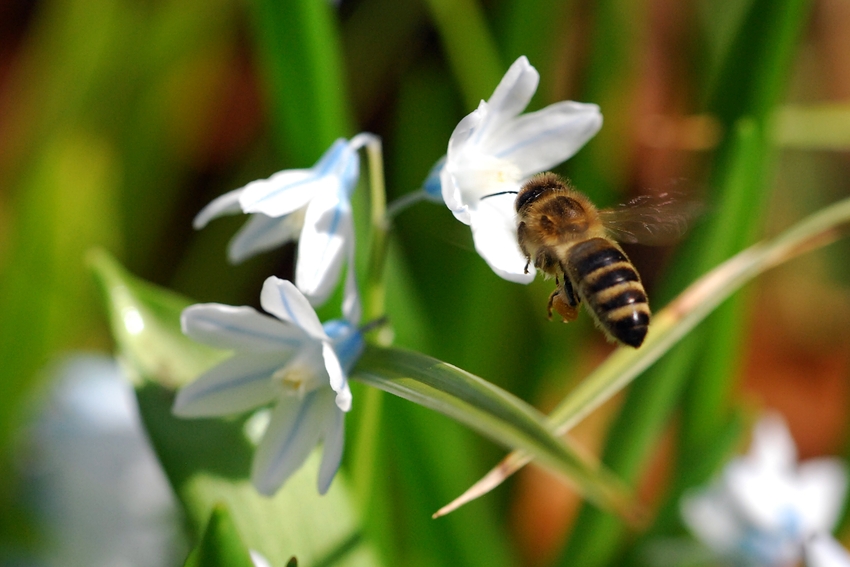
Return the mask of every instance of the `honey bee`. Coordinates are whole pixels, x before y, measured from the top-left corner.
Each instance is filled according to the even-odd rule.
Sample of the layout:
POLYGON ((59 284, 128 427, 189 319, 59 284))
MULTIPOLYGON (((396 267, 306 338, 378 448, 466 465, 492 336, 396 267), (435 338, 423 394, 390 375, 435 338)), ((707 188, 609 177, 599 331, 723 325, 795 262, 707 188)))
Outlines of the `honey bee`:
POLYGON ((526 273, 531 265, 556 279, 556 288, 549 297, 548 314, 551 320, 553 309, 567 322, 576 320, 581 302, 586 303, 593 318, 609 339, 637 348, 644 342, 651 316, 647 296, 638 273, 616 241, 654 245, 668 244, 681 237, 700 208, 696 201, 672 197, 668 194, 639 197, 628 203, 614 208, 598 210, 589 199, 554 173, 542 173, 533 177, 523 185, 516 197, 517 233, 519 245, 527 260, 526 273))

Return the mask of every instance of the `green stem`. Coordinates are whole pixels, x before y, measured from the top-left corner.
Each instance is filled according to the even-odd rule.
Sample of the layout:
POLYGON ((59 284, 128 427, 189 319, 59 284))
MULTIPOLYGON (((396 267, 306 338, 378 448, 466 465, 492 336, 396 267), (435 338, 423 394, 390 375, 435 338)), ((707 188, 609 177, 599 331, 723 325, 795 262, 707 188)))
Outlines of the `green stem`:
POLYGON ((386 215, 386 222, 389 223, 399 214, 411 206, 424 200, 428 199, 428 195, 424 189, 420 189, 406 194, 392 201, 387 208, 386 215))
MULTIPOLYGON (((371 199, 371 213, 370 218, 372 231, 370 253, 366 279, 365 308, 365 321, 377 319, 385 315, 385 293, 384 268, 387 252, 389 224, 386 218, 386 197, 383 167, 382 144, 378 137, 371 137, 366 145, 370 173, 371 199)), ((381 344, 387 341, 378 340, 381 344)), ((381 334, 379 338, 385 336, 381 334)))
MULTIPOLYGON (((385 293, 384 268, 387 252, 389 224, 386 219, 386 196, 383 166, 382 145, 380 138, 372 135, 366 135, 365 145, 369 166, 371 197, 371 241, 364 297, 364 319, 367 323, 385 317, 385 293)), ((352 466, 352 477, 354 486, 364 511, 369 508, 374 480, 374 473, 378 450, 378 440, 383 402, 383 392, 375 388, 367 388, 361 398, 362 412, 355 440, 355 451, 352 466)), ((386 332, 387 326, 382 326, 381 330, 375 335, 374 342, 382 346, 390 346, 392 332, 386 332)))

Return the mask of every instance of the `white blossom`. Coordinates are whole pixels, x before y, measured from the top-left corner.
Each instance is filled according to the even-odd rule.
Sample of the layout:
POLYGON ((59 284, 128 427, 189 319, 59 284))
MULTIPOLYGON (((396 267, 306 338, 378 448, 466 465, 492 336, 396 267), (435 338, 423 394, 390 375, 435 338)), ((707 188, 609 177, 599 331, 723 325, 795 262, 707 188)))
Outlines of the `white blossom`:
POLYGON ((777 567, 794 565, 801 559, 804 544, 817 534, 828 534, 833 528, 840 512, 847 485, 847 472, 843 462, 833 458, 812 459, 798 464, 795 445, 782 418, 776 414, 762 419, 755 428, 749 454, 735 459, 725 467, 720 478, 710 486, 686 494, 681 503, 682 515, 691 532, 720 557, 734 564, 777 567))
POLYGON ((345 296, 350 299, 356 295, 353 265, 354 235, 350 197, 358 181, 360 165, 357 150, 376 138, 371 134, 363 133, 350 140, 337 139, 312 168, 279 171, 267 179, 258 180, 223 195, 209 203, 194 219, 194 228, 201 229, 213 218, 242 212, 252 214, 251 218, 229 243, 228 256, 231 262, 238 263, 258 253, 272 249, 292 240, 298 241, 295 275, 295 284, 315 306, 323 304, 336 287, 344 262, 348 261, 345 296))
MULTIPOLYGON (((457 219, 471 226, 476 250, 499 276, 514 282, 529 283, 534 277, 534 273, 525 273, 526 260, 517 243, 514 205, 515 195, 525 181, 536 173, 550 169, 574 155, 602 126, 602 118, 598 105, 561 101, 536 112, 520 115, 529 103, 538 86, 539 74, 523 55, 511 66, 488 101, 481 101, 478 108, 460 121, 451 136, 444 165, 440 171, 440 185, 443 200, 457 219), (501 193, 485 200, 481 197, 501 193)), ((425 185, 426 192, 434 194, 436 171, 432 171, 425 185)))
POLYGON ((185 309, 182 316, 183 333, 196 340, 220 348, 234 350, 234 355, 178 391, 172 412, 181 417, 213 417, 238 413, 269 404, 274 404, 268 426, 255 454, 252 466, 252 480, 259 493, 271 495, 302 465, 316 444, 323 440, 323 456, 319 471, 318 486, 320 493, 326 492, 340 464, 344 439, 344 416, 351 406, 351 395, 346 375, 361 353, 364 344, 357 328, 358 320, 334 320, 323 325, 303 294, 290 282, 270 276, 265 282, 261 294, 261 305, 271 316, 263 314, 250 307, 238 307, 216 304, 197 304, 185 309))

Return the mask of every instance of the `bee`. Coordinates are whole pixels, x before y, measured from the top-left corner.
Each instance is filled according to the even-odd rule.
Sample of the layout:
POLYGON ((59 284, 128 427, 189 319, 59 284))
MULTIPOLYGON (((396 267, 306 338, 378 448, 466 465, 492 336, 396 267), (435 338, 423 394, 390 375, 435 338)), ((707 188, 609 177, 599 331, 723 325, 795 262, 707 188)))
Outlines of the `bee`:
POLYGON ((542 173, 533 177, 522 186, 515 200, 518 243, 527 260, 526 274, 530 265, 555 278, 556 287, 549 298, 547 309, 550 320, 554 309, 566 322, 576 320, 581 302, 585 302, 596 323, 608 338, 636 348, 642 344, 646 336, 651 316, 648 300, 639 274, 617 241, 655 245, 669 244, 682 236, 700 208, 696 201, 665 194, 639 197, 628 203, 614 208, 598 210, 589 199, 555 173, 542 173))

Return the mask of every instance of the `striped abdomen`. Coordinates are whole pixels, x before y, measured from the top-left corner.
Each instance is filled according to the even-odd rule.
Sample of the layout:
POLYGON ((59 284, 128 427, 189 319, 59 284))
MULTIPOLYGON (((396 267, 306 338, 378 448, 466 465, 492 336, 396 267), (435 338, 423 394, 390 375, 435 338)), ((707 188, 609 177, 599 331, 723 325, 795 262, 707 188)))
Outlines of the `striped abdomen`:
POLYGON ((594 238, 575 245, 569 250, 568 257, 569 274, 579 294, 606 333, 621 342, 636 348, 642 344, 647 332, 650 316, 647 298, 638 274, 623 252, 611 242, 602 238, 594 238))

